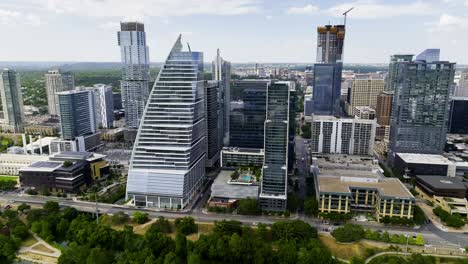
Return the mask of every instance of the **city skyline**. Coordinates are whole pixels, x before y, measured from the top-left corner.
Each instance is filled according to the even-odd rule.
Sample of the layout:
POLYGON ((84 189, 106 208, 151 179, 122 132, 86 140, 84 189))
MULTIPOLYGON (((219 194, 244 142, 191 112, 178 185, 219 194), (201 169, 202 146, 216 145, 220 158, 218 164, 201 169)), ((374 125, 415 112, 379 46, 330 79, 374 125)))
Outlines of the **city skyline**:
POLYGON ((0 5, 0 33, 11 36, 11 40, 3 43, 4 48, 0 53, 3 61, 119 61, 118 47, 114 47, 115 35, 121 20, 138 20, 146 24, 152 62, 162 62, 175 37, 180 33, 184 34, 190 43, 198 43, 193 48, 204 51, 206 58, 215 58, 217 48, 221 48, 225 58, 233 62, 272 62, 311 63, 315 61, 316 34, 315 27, 326 23, 341 24, 343 20, 342 13, 352 6, 356 8, 348 15, 345 61, 349 63, 387 63, 391 54, 420 52, 421 47, 442 49, 442 60, 456 61, 460 64, 468 63, 468 54, 457 52, 468 44, 468 36, 459 32, 467 31, 468 19, 463 13, 468 6, 464 0, 398 1, 290 1, 286 2, 249 0, 205 1, 158 1, 142 0, 136 4, 118 0, 114 2, 89 0, 83 2, 44 0, 5 0, 0 5), (274 41, 278 33, 283 35, 282 42, 274 41), (30 39, 35 39, 32 49, 30 39), (36 49, 42 50, 37 54, 36 49), (285 51, 278 53, 278 49, 285 51))

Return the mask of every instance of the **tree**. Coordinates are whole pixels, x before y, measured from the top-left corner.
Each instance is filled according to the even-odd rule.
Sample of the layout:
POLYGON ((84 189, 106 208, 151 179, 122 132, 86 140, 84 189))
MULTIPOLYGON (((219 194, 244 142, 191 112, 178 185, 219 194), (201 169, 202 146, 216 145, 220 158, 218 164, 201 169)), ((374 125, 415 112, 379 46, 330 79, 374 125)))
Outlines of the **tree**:
POLYGON ((313 196, 308 198, 307 198, 304 203, 304 210, 306 215, 309 216, 317 216, 318 214, 318 203, 315 197, 313 196))
POLYGON ((20 204, 22 205, 19 205, 17 209, 18 211, 23 213, 25 211, 31 209, 31 206, 24 203, 20 204))
POLYGON ((242 230, 242 223, 238 221, 234 220, 229 220, 231 221, 225 220, 221 220, 223 221, 215 221, 215 226, 213 231, 218 234, 221 235, 226 235, 230 236, 234 233, 241 234, 242 230))
POLYGON ((73 164, 73 162, 69 160, 67 160, 63 162, 63 167, 66 168, 71 167, 73 164))
POLYGON ((352 242, 357 241, 363 238, 364 238, 365 233, 362 227, 363 226, 352 224, 346 224, 342 227, 340 227, 336 229, 331 233, 334 238, 339 242, 352 242))
POLYGON ((175 253, 184 263, 187 257, 187 241, 185 235, 179 233, 176 235, 175 244, 175 253))
POLYGON ((309 123, 305 123, 302 127, 302 137, 306 139, 310 139, 311 137, 311 124, 309 123))
POLYGON ((48 201, 44 204, 43 209, 49 214, 57 213, 59 211, 59 207, 60 208, 58 203, 53 201, 48 201))
POLYGON ((358 257, 353 256, 350 260, 350 264, 365 264, 365 261, 362 259, 358 257))
POLYGON ((119 225, 127 223, 129 220, 129 216, 123 212, 118 212, 112 216, 112 223, 115 224, 119 225))
POLYGON ((149 218, 148 219, 148 215, 149 214, 140 212, 136 211, 138 212, 134 212, 133 217, 133 221, 138 224, 143 224, 147 222, 148 222, 149 218))
POLYGON ((416 206, 415 205, 414 210, 413 220, 416 225, 422 225, 426 221, 426 217, 423 210, 418 206, 416 206))
POLYGON ((239 204, 237 210, 238 214, 245 215, 257 215, 261 214, 261 209, 259 203, 257 199, 249 198, 245 198, 247 199, 241 199, 239 202, 239 204))
POLYGON ((91 250, 86 262, 88 264, 105 264, 112 263, 112 256, 104 249, 98 247, 91 249, 91 250))
POLYGON ((22 224, 15 226, 12 231, 12 235, 15 237, 20 239, 21 240, 25 240, 30 235, 29 232, 28 228, 23 224, 22 224))
POLYGON ((179 218, 175 220, 175 226, 178 232, 184 235, 189 235, 198 232, 198 227, 192 217, 186 217, 182 218, 179 218))
POLYGON ((293 221, 279 221, 274 223, 271 227, 271 231, 273 240, 293 240, 302 242, 307 241, 313 238, 317 238, 317 230, 308 224, 304 222, 299 220, 293 221))
POLYGON ((152 224, 149 230, 153 231, 151 232, 171 233, 172 230, 171 225, 168 220, 161 216, 160 216, 156 222, 152 224))

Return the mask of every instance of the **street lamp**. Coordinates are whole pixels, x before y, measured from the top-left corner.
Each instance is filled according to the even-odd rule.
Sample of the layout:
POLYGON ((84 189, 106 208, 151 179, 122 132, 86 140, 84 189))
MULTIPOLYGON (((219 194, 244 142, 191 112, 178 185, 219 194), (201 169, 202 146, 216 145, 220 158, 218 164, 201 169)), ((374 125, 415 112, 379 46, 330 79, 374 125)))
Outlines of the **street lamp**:
POLYGON ((406 252, 408 252, 408 247, 409 239, 409 235, 406 235, 405 233, 406 239, 406 252))

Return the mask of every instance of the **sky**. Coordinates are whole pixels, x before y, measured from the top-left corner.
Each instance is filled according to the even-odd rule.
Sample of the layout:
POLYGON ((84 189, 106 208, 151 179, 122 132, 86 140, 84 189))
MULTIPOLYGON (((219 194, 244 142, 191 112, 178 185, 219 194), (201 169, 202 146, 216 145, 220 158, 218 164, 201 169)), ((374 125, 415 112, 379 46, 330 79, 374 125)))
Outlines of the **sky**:
POLYGON ((116 33, 119 29, 119 21, 144 21, 151 62, 163 62, 178 34, 182 33, 184 42, 189 42, 192 50, 204 52, 205 63, 211 61, 220 47, 223 58, 235 62, 253 62, 266 63, 271 62, 314 63, 316 51, 316 26, 330 23, 335 24, 344 22, 342 13, 351 7, 356 8, 348 14, 344 63, 388 63, 390 55, 400 53, 416 54, 427 48, 441 48, 441 59, 468 64, 468 0, 260 0, 0 0, 0 61, 77 61, 116 62, 121 60, 116 33))

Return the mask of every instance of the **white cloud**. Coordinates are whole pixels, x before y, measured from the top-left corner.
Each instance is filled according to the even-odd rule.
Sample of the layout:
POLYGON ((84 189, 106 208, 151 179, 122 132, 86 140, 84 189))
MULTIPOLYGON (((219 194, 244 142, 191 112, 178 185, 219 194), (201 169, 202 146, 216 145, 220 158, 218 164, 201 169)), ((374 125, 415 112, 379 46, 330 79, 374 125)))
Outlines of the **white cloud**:
POLYGON ((121 25, 117 22, 105 22, 107 23, 100 24, 98 27, 105 30, 109 30, 118 31, 118 30, 120 26, 121 25))
POLYGON ((272 20, 273 18, 273 16, 269 15, 265 16, 265 19, 268 20, 272 20))
POLYGON ((30 14, 26 14, 16 11, 1 9, 0 10, 0 25, 10 25, 23 24, 36 26, 42 24, 40 19, 41 18, 36 15, 30 14))
POLYGON ((468 17, 463 17, 455 16, 447 14, 442 14, 439 18, 437 22, 433 23, 429 23, 430 26, 429 31, 433 32, 434 31, 452 31, 457 30, 463 28, 468 28, 468 17))
POLYGON ((389 4, 374 0, 356 0, 358 1, 349 2, 335 5, 328 8, 324 8, 322 9, 316 6, 310 4, 303 7, 289 7, 286 12, 289 14, 295 14, 310 15, 320 13, 330 16, 337 17, 342 17, 343 12, 353 7, 355 8, 349 14, 355 19, 365 19, 386 18, 407 15, 429 15, 435 13, 435 8, 426 2, 419 0, 411 3, 401 4, 389 4))
POLYGON ((314 5, 308 4, 308 5, 301 7, 289 7, 287 11, 287 14, 294 15, 292 14, 310 15, 318 13, 320 9, 319 7, 314 5))
POLYGON ((98 17, 135 17, 139 18, 148 17, 165 17, 208 14, 217 15, 238 15, 256 12, 260 9, 257 0, 222 0, 224 1, 215 0, 123 0, 41 0, 43 4, 47 9, 56 13, 72 14, 85 16, 98 17))

